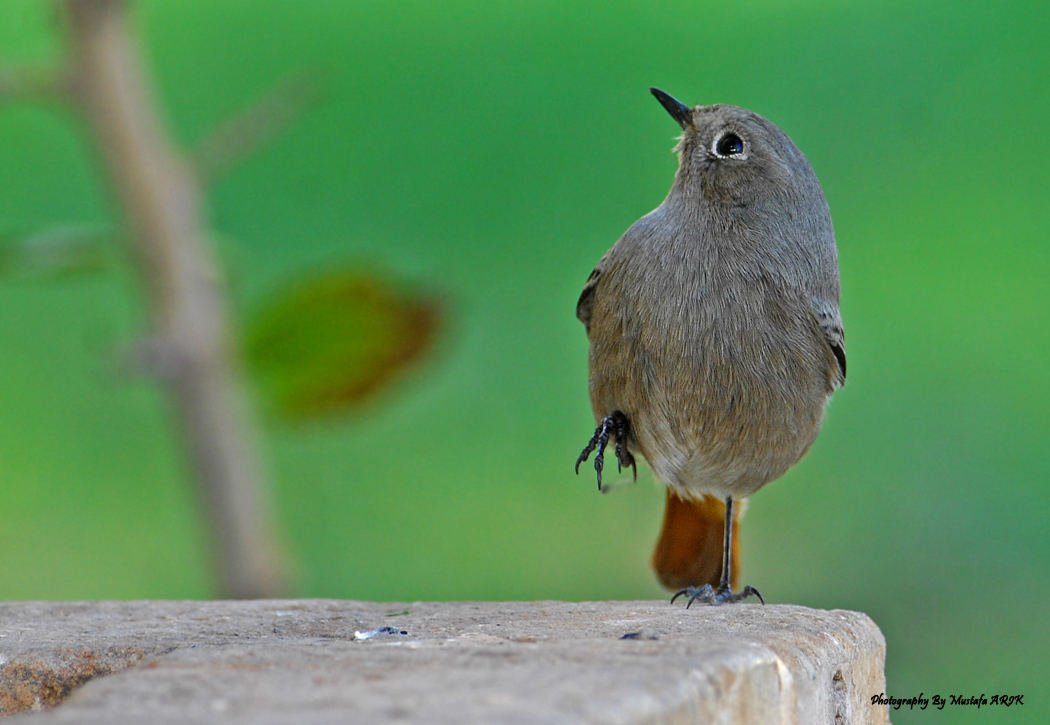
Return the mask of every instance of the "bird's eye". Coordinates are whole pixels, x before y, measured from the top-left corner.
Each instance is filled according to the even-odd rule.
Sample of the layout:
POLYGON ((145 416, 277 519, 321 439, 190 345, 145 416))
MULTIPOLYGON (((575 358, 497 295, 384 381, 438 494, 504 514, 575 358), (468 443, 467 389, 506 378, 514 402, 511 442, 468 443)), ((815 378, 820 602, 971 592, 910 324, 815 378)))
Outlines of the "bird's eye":
POLYGON ((735 156, 743 153, 744 148, 743 141, 734 133, 730 132, 723 135, 716 141, 714 150, 718 156, 723 157, 735 156))

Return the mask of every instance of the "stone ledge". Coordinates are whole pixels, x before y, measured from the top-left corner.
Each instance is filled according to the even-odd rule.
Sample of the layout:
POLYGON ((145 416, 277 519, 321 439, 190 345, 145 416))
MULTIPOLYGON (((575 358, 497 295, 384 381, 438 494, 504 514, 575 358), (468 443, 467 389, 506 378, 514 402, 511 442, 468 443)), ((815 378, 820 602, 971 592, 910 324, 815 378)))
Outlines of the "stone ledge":
POLYGON ((384 603, 331 600, 267 600, 260 601, 0 602, 0 713, 34 706, 45 711, 16 715, 10 723, 334 723, 338 722, 517 723, 888 723, 888 709, 870 704, 872 695, 884 692, 885 638, 865 614, 841 610, 825 611, 787 605, 680 606, 661 601, 596 602, 384 603), (359 638, 387 626, 396 631, 359 638))

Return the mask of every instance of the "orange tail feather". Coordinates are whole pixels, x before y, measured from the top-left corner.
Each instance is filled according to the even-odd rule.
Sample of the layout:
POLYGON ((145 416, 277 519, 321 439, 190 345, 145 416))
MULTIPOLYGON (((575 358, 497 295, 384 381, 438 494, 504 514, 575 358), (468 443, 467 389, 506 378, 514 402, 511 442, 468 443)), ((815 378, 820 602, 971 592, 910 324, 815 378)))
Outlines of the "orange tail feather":
MULTIPOLYGON (((672 591, 692 586, 700 587, 707 582, 717 589, 721 576, 725 519, 725 503, 714 497, 706 496, 700 500, 683 500, 668 488, 665 512, 661 532, 650 562, 661 584, 672 591)), ((734 515, 733 527, 731 569, 731 582, 735 587, 739 572, 738 525, 734 515)))

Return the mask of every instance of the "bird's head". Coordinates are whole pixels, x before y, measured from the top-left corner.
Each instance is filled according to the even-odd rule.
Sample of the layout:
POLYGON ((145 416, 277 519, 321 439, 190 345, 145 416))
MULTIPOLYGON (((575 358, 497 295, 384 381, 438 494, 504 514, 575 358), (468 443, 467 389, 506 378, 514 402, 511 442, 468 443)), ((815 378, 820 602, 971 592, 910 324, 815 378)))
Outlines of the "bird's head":
POLYGON ((771 122, 751 111, 731 105, 687 106, 661 90, 652 87, 651 91, 683 130, 676 150, 679 157, 679 167, 675 183, 677 190, 691 197, 697 194, 709 203, 734 207, 744 207, 770 199, 804 195, 820 188, 813 171, 805 157, 783 131, 771 122))

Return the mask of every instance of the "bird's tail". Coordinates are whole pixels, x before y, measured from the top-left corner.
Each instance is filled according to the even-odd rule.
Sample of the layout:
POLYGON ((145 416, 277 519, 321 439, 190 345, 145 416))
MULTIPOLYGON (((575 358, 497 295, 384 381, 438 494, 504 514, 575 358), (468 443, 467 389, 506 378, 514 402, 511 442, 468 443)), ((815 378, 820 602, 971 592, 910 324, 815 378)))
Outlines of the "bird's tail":
MULTIPOLYGON (((692 586, 700 587, 707 583, 717 589, 721 576, 724 532, 725 528, 725 503, 716 497, 708 496, 695 500, 683 500, 668 487, 665 512, 661 532, 650 562, 661 584, 671 590, 677 590, 692 586)), ((739 567, 737 516, 734 516, 732 536, 731 581, 734 586, 738 577, 739 567)))

